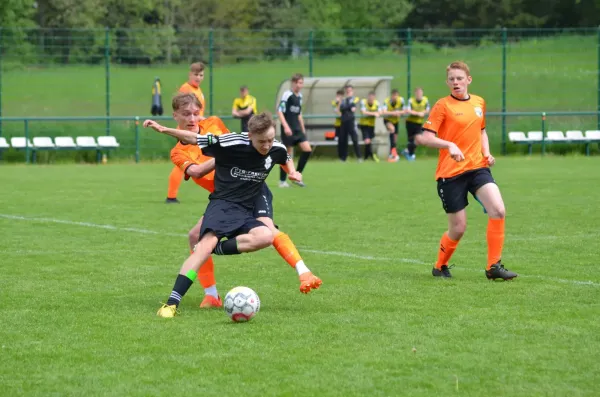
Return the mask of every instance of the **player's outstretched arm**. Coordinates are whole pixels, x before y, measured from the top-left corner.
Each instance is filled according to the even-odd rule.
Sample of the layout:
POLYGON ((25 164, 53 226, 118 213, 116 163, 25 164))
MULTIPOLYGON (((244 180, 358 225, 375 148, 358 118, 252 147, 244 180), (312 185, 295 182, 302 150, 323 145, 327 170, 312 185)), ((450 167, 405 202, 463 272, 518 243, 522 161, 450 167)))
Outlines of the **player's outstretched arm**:
POLYGON ((213 158, 199 164, 194 164, 188 167, 184 172, 191 177, 196 178, 201 178, 203 177, 215 169, 215 159, 213 158))
POLYGON ((145 120, 143 124, 144 128, 151 128, 158 132, 168 135, 172 136, 178 139, 182 142, 189 144, 194 144, 197 142, 197 138, 198 134, 193 132, 182 130, 174 129, 163 126, 156 122, 152 120, 145 120))
POLYGON ((460 161, 464 160, 464 156, 461 150, 452 142, 444 140, 439 138, 432 132, 425 130, 420 134, 416 135, 415 139, 415 143, 418 145, 425 146, 433 148, 442 149, 447 149, 450 153, 451 157, 456 161, 460 161))

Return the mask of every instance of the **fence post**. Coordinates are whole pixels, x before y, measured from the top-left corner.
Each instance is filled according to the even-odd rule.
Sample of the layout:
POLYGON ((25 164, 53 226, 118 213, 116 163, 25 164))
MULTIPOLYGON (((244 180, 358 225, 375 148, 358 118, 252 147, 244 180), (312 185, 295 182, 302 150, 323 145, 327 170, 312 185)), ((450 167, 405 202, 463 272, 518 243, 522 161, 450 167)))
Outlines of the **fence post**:
POLYGON ((139 135, 139 116, 135 116, 135 162, 139 164, 140 156, 139 135))
POLYGON ((106 124, 106 136, 110 135, 110 121, 108 117, 110 117, 110 28, 106 27, 105 30, 105 92, 106 114, 107 117, 106 124))
POLYGON ((506 110, 507 78, 507 29, 505 26, 502 30, 502 114, 502 154, 506 155, 506 110))
POLYGON ((30 148, 29 145, 29 130, 28 119, 25 119, 24 122, 24 128, 25 142, 25 146, 26 162, 28 165, 29 161, 30 148))
POLYGON ((213 43, 214 39, 213 35, 213 31, 212 27, 209 31, 209 88, 209 115, 213 114, 213 76, 214 72, 213 63, 213 43))
POLYGON ((544 156, 545 154, 545 137, 546 133, 545 129, 546 129, 545 123, 546 119, 546 113, 544 112, 542 112, 542 145, 541 155, 544 156))
POLYGON ((407 94, 406 101, 410 100, 411 94, 411 57, 412 37, 412 33, 411 28, 408 28, 407 31, 407 94))
MULTIPOLYGON (((0 119, 2 116, 2 71, 3 49, 3 29, 4 28, 0 27, 0 119)), ((0 120, 0 137, 2 134, 2 120, 0 120)))
POLYGON ((313 62, 314 42, 314 37, 313 30, 310 30, 309 35, 309 77, 313 77, 313 62))

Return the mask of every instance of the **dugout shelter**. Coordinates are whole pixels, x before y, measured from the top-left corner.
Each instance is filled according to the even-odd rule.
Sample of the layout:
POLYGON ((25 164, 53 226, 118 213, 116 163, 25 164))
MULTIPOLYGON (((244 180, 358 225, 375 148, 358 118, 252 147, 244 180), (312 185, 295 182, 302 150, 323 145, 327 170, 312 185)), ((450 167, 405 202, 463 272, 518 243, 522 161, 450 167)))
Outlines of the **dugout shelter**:
MULTIPOLYGON (((305 77, 302 92, 303 99, 302 110, 306 128, 307 136, 312 145, 314 150, 319 146, 335 146, 338 142, 325 140, 325 132, 334 130, 335 117, 331 102, 335 99, 336 91, 350 83, 354 88, 354 94, 361 99, 366 98, 369 91, 374 91, 377 99, 382 107, 385 99, 391 94, 393 76, 357 76, 355 77, 305 77)), ((387 156, 387 150, 388 143, 387 132, 382 117, 377 117, 375 129, 376 136, 374 144, 378 147, 377 151, 387 156), (379 148, 387 144, 383 152, 379 148)), ((286 79, 279 86, 275 100, 275 109, 277 109, 283 93, 291 88, 291 79, 286 79)), ((279 136, 280 123, 277 117, 277 132, 275 136, 279 136)), ((357 122, 360 117, 360 109, 356 109, 357 122)), ((359 130, 359 138, 362 143, 362 137, 359 130)))

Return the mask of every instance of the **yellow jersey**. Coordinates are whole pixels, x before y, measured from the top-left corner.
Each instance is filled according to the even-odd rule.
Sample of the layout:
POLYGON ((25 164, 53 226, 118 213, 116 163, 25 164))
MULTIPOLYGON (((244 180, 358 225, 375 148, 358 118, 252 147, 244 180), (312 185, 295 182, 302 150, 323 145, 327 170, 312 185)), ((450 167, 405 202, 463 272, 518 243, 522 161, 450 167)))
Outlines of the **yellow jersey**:
MULTIPOLYGON (((361 112, 377 112, 380 106, 378 101, 374 100, 372 104, 369 104, 367 99, 361 99, 361 112)), ((359 125, 368 126, 375 126, 376 116, 367 116, 363 115, 359 121, 359 125)))
MULTIPOLYGON (((418 101, 413 97, 411 97, 408 102, 408 109, 413 110, 419 112, 429 112, 430 108, 430 105, 427 97, 425 96, 420 100, 422 101, 418 101)), ((415 115, 409 115, 406 121, 418 124, 424 124, 424 117, 420 117, 415 115)))
MULTIPOLYGON (((335 99, 331 101, 333 112, 337 115, 336 110, 337 112, 337 107, 339 103, 340 102, 335 99)), ((335 118, 334 127, 340 127, 341 125, 341 118, 338 116, 335 118)))
POLYGON ((247 95, 243 98, 239 97, 234 99, 233 104, 233 108, 237 110, 247 110, 250 106, 253 110, 251 114, 257 114, 257 111, 256 98, 251 95, 247 95))
MULTIPOLYGON (((404 109, 405 103, 404 98, 400 96, 394 101, 389 97, 385 99, 384 104, 384 111, 399 111, 404 109)), ((384 116, 384 121, 394 124, 398 123, 401 117, 395 116, 384 116)))

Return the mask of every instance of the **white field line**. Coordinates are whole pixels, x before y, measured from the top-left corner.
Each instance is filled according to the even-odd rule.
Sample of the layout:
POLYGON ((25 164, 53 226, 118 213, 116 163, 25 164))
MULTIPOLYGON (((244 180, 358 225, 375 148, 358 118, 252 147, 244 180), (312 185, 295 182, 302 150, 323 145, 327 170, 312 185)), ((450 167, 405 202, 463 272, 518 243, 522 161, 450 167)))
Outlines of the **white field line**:
MULTIPOLYGON (((187 237, 187 234, 179 233, 172 233, 156 231, 140 228, 120 227, 112 225, 73 221, 50 218, 29 217, 6 214, 0 214, 0 218, 22 221, 46 223, 54 223, 85 227, 115 231, 119 231, 153 235, 180 237, 187 237)), ((316 250, 308 248, 298 247, 304 252, 314 253, 322 255, 337 256, 370 261, 383 261, 409 263, 422 265, 426 265, 429 263, 420 260, 408 258, 391 258, 357 254, 346 252, 316 250)), ((519 277, 535 278, 543 280, 576 285, 584 285, 600 287, 600 283, 589 281, 571 280, 552 277, 533 275, 520 275, 519 277)), ((555 236, 537 236, 533 238, 538 240, 542 237, 547 237, 547 239, 555 239, 555 236)), ((480 272, 483 270, 479 270, 464 268, 459 269, 480 272)), ((590 237, 590 234, 585 235, 590 237)))

